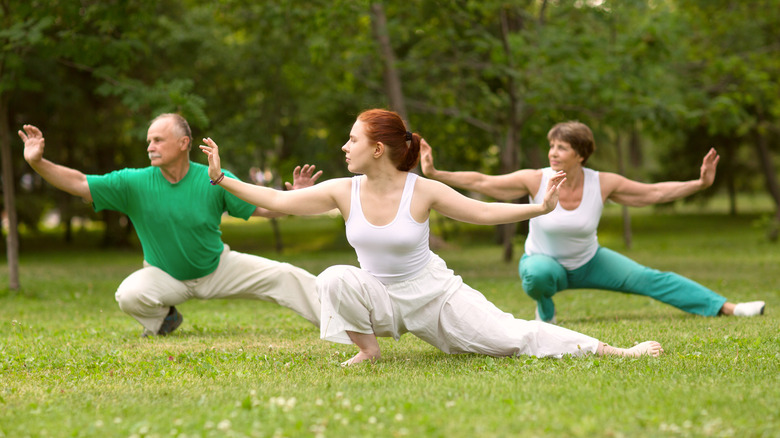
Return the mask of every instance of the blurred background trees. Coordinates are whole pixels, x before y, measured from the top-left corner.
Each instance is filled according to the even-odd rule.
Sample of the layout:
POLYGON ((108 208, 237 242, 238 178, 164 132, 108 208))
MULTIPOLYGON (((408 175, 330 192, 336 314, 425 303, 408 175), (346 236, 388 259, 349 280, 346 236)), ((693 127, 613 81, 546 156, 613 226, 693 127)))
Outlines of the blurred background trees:
MULTIPOLYGON (((434 148, 437 165, 450 170, 473 169, 494 173, 546 165, 546 132, 555 122, 577 119, 592 127, 599 147, 589 165, 644 181, 697 178, 702 157, 711 146, 722 155, 716 187, 730 194, 732 215, 738 213, 736 192, 766 192, 780 205, 777 175, 780 125, 780 1, 692 0, 557 0, 462 0, 442 1, 278 0, 270 2, 179 0, 0 0, 0 130, 6 234, 13 234, 16 210, 21 229, 34 231, 45 212, 58 212, 66 239, 72 238, 71 217, 86 217, 106 221, 105 245, 122 245, 132 227, 115 212, 96 217, 90 207, 40 181, 24 162, 17 132, 25 122, 39 126, 46 136, 46 157, 90 174, 148 165, 144 137, 149 120, 161 112, 181 112, 190 122, 196 142, 208 135, 225 147, 225 165, 246 180, 251 167, 267 170, 278 187, 297 164, 314 163, 330 178, 347 175, 340 149, 358 112, 369 107, 387 107, 406 114, 411 129, 422 134, 434 148)), ((511 257, 512 228, 497 234, 511 257)), ((778 239, 778 209, 767 230, 769 239, 778 239)), ((204 161, 196 147, 191 159, 204 161)))

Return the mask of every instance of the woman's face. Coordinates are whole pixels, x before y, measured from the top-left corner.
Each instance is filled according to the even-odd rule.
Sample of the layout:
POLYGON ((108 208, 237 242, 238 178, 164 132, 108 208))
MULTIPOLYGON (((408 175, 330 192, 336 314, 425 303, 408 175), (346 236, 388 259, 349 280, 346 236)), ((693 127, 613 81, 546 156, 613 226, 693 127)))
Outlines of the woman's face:
POLYGON ((569 143, 558 139, 552 139, 550 142, 550 148, 548 154, 549 163, 551 168, 556 171, 564 170, 564 171, 569 172, 573 169, 581 166, 583 159, 569 143))
POLYGON ((345 154, 349 172, 357 173, 364 173, 362 169, 371 162, 372 157, 375 150, 376 143, 371 141, 366 134, 365 129, 365 125, 362 121, 357 120, 352 127, 348 141, 342 146, 342 150, 345 154))

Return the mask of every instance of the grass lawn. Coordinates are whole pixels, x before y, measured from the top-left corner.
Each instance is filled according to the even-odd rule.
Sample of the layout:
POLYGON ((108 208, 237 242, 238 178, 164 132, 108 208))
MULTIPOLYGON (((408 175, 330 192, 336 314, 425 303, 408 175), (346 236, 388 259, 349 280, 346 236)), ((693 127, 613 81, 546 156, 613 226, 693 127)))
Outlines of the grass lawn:
MULTIPOLYGON (((679 212, 675 214, 640 209, 633 216, 634 245, 627 250, 622 241, 619 214, 607 214, 600 228, 600 243, 654 268, 677 271, 736 301, 766 300, 767 314, 757 318, 696 317, 642 297, 592 290, 568 291, 556 296, 559 324, 621 347, 652 338, 664 344, 664 357, 634 359, 589 357, 574 359, 500 358, 472 355, 446 355, 408 333, 398 341, 380 339, 384 358, 378 363, 344 369, 337 365, 354 354, 354 347, 320 341, 318 329, 287 309, 259 301, 190 301, 178 307, 186 318, 180 329, 167 338, 140 339, 141 326, 119 310, 112 296, 120 281, 142 263, 139 249, 101 250, 96 246, 97 233, 77 231, 75 244, 64 245, 59 235, 25 236, 21 248, 21 291, 0 290, 0 437, 208 437, 212 436, 431 437, 587 437, 688 436, 780 437, 780 245, 765 242, 759 213, 732 217, 719 213, 679 212)), ((283 218, 279 223, 287 250, 276 255, 269 222, 254 220, 247 224, 226 220, 224 239, 235 249, 291 262, 316 274, 332 264, 355 263, 354 253, 345 244, 341 218, 283 218)), ((459 275, 500 307, 522 319, 533 319, 533 301, 522 292, 516 272, 523 239, 518 236, 513 263, 501 261, 502 249, 492 244, 493 228, 457 224, 447 231, 458 239, 437 251, 459 275)), ((0 281, 5 288, 8 273, 4 268, 0 281)))

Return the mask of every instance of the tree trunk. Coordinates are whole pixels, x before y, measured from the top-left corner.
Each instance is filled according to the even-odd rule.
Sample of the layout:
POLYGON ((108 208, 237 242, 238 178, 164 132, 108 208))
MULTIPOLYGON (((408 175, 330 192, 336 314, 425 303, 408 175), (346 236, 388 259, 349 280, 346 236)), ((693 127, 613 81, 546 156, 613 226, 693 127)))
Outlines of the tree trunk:
POLYGON ((275 244, 275 250, 277 254, 281 254, 284 248, 280 229, 279 224, 277 218, 270 218, 269 220, 273 233, 275 244))
MULTIPOLYGON (((501 152, 500 173, 505 174, 515 171, 519 168, 519 158, 518 150, 520 126, 519 115, 521 102, 517 95, 515 79, 510 75, 507 80, 507 93, 509 97, 509 111, 507 123, 507 128, 504 146, 501 152)), ((522 28, 522 16, 511 16, 507 8, 502 8, 500 15, 502 44, 509 68, 514 69, 513 55, 509 41, 509 37, 512 32, 522 28)), ((512 223, 499 226, 499 234, 502 240, 503 248, 503 258, 505 262, 512 262, 514 250, 514 238, 518 224, 512 223)))
MULTIPOLYGON (((630 250, 632 246, 632 241, 631 218, 629 208, 623 204, 621 208, 623 227, 623 235, 625 247, 630 250)), ((626 169, 621 136, 619 132, 616 137, 616 146, 618 166, 619 175, 626 176, 626 169)), ((631 133, 630 142, 632 144, 631 149, 638 149, 638 136, 635 128, 633 128, 631 133)))
POLYGON ((72 224, 73 220, 73 214, 71 206, 72 196, 67 193, 60 191, 57 196, 57 201, 60 218, 60 222, 64 227, 64 241, 69 244, 73 242, 73 228, 72 224))
POLYGON ((733 217, 737 215, 738 208, 737 201, 737 194, 735 178, 734 154, 734 149, 729 142, 724 142, 722 147, 723 149, 720 154, 722 158, 719 165, 724 169, 718 171, 718 175, 722 174, 725 178, 729 203, 729 215, 733 217))
POLYGON ((17 216, 15 200, 15 193, 13 163, 11 149, 11 139, 7 105, 8 101, 8 97, 4 94, 0 99, 0 156, 2 159, 2 180, 5 211, 8 223, 8 233, 6 237, 8 269, 9 280, 8 286, 10 290, 17 290, 20 288, 18 267, 19 267, 18 250, 19 243, 17 223, 17 216))
POLYGON ((390 41, 385 12, 381 3, 373 3, 371 6, 371 15, 375 39, 379 45, 380 57, 383 62, 383 72, 385 87, 385 91, 389 99, 390 108, 399 114, 404 121, 408 123, 408 115, 406 109, 405 101, 402 89, 400 76, 396 67, 396 58, 390 41))
MULTIPOLYGON (((517 169, 518 165, 517 155, 515 146, 516 142, 517 129, 513 121, 508 128, 505 142, 505 146, 501 152, 501 157, 500 173, 503 174, 509 173, 517 169)), ((503 247, 503 260, 506 262, 512 262, 514 251, 514 238, 516 231, 517 223, 509 223, 498 226, 500 240, 503 247)))
POLYGON ((768 140, 766 135, 759 132, 756 144, 758 156, 765 176, 767 189, 769 193, 772 197, 775 203, 775 215, 767 231, 768 240, 772 242, 776 242, 780 233, 780 189, 768 145, 768 140))
MULTIPOLYGON (((269 219, 274 238, 274 246, 277 254, 282 254, 284 250, 284 244, 281 232, 280 224, 277 218, 271 218, 269 219)), ((282 174, 276 169, 276 176, 272 176, 270 181, 267 182, 275 189, 282 191, 287 190, 282 174)), ((275 153, 277 157, 281 157, 286 151, 288 142, 286 141, 287 135, 277 136, 275 144, 275 153)), ((267 164, 264 160, 260 160, 260 169, 265 169, 267 164)), ((258 185, 265 185, 265 182, 261 181, 257 181, 255 177, 250 177, 255 179, 254 183, 258 185)))

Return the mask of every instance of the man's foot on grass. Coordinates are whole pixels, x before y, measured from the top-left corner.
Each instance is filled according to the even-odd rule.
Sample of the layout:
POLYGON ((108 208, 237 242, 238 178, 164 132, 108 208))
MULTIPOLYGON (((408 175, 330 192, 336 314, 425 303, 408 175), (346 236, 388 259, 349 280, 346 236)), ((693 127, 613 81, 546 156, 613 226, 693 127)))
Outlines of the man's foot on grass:
MULTIPOLYGON (((171 306, 168 313, 165 318, 160 328, 156 334, 160 336, 165 336, 171 333, 179 327, 183 321, 183 317, 174 306, 171 306)), ((154 334, 149 331, 150 330, 145 330, 142 335, 142 337, 148 337, 154 334)))

